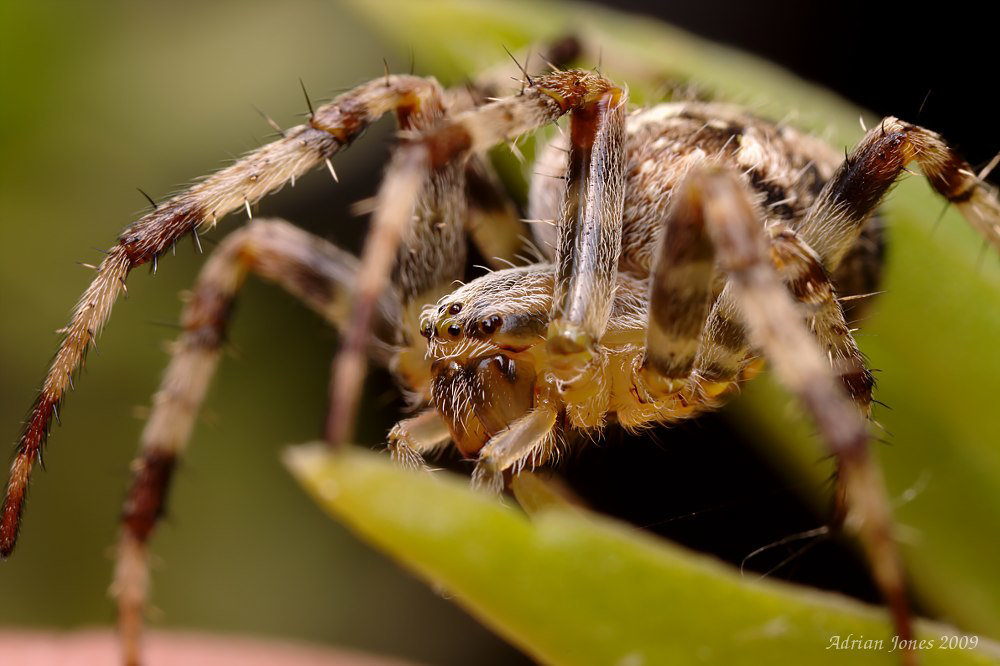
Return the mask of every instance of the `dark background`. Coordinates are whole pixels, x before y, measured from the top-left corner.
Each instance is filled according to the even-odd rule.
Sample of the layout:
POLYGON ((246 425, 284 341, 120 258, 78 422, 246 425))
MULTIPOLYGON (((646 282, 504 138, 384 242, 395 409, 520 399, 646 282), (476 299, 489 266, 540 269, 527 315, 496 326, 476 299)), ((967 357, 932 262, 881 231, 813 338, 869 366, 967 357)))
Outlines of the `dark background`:
POLYGON ((842 3, 754 1, 645 2, 634 0, 600 4, 653 15, 702 36, 759 54, 814 82, 818 82, 879 115, 894 115, 936 130, 961 149, 971 163, 988 162, 1000 149, 1000 127, 996 121, 997 88, 995 75, 990 69, 997 52, 996 10, 987 3, 936 3, 920 9, 917 3, 842 3))

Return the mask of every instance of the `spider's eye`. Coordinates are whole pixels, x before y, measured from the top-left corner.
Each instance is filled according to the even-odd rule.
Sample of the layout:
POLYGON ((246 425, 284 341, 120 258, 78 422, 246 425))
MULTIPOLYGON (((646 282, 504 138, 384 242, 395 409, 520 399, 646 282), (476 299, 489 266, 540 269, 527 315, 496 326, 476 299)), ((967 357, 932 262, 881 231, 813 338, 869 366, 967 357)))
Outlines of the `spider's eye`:
POLYGON ((454 323, 448 326, 447 331, 452 337, 457 337, 461 333, 461 328, 458 324, 454 323))
POLYGON ((499 328, 502 324, 502 318, 498 315, 494 315, 485 319, 480 322, 480 328, 484 334, 491 334, 499 328))
POLYGON ((461 312, 463 305, 460 303, 454 303, 448 307, 448 312, 453 315, 457 315, 461 312))
POLYGON ((421 335, 426 338, 429 339, 433 336, 433 329, 430 323, 426 323, 421 329, 421 335))

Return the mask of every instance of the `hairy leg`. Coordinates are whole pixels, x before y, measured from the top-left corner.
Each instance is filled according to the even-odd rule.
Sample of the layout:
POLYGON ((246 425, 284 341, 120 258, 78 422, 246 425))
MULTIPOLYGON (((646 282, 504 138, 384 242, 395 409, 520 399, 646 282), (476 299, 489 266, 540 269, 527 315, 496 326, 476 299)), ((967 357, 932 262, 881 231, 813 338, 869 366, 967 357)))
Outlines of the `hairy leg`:
MULTIPOLYGON (((800 313, 828 359, 831 367, 866 416, 871 403, 874 380, 852 335, 841 302, 820 258, 796 232, 780 225, 769 229, 769 255, 774 268, 799 306, 800 313)), ((731 288, 727 287, 710 311, 694 363, 694 373, 701 391, 709 397, 714 397, 735 386, 743 371, 752 360, 752 343, 731 288)))
POLYGON ((594 362, 595 346, 605 331, 610 317, 621 245, 625 181, 624 145, 625 135, 625 92, 618 88, 611 88, 599 94, 571 117, 570 138, 566 188, 562 204, 559 236, 555 254, 556 278, 546 344, 552 359, 554 373, 561 383, 564 399, 572 403, 585 399, 589 368, 592 374, 600 364, 594 362))
POLYGON ((891 513, 877 462, 870 455, 866 422, 838 384, 827 360, 802 322, 800 315, 769 261, 765 237, 740 184, 731 177, 715 176, 706 185, 714 190, 713 198, 733 207, 726 225, 709 229, 718 250, 721 266, 731 279, 720 300, 733 299, 755 347, 761 349, 784 384, 797 396, 816 423, 827 446, 838 462, 840 484, 849 515, 847 525, 858 533, 870 564, 875 581, 890 606, 898 634, 903 640, 913 637, 906 597, 902 565, 892 533, 891 513))
MULTIPOLYGON (((112 592, 118 604, 119 623, 126 663, 138 663, 142 612, 148 588, 146 545, 162 514, 176 460, 184 449, 219 358, 235 297, 250 272, 280 285, 333 324, 343 328, 358 260, 333 245, 283 221, 256 221, 228 236, 206 262, 182 317, 183 332, 173 348, 171 361, 154 400, 153 409, 142 435, 140 452, 133 464, 131 486, 122 513, 122 526, 112 592)), ((380 329, 388 328, 398 320, 398 304, 386 297, 378 305, 380 329)))
POLYGON ((876 583, 890 606, 899 637, 912 637, 902 566, 892 532, 891 513, 877 462, 870 456, 865 419, 870 401, 871 377, 845 323, 843 313, 817 254, 793 232, 778 228, 768 236, 741 180, 727 171, 709 170, 693 173, 682 187, 695 190, 701 213, 719 265, 729 280, 712 308, 693 367, 690 390, 703 391, 702 399, 710 399, 734 382, 745 367, 750 349, 760 349, 780 379, 799 399, 819 429, 825 444, 838 461, 841 496, 848 512, 846 524, 859 534, 876 583), (851 404, 845 384, 857 404, 851 404))
POLYGON ((773 265, 798 305, 812 334, 827 357, 831 368, 865 417, 869 416, 874 385, 874 378, 852 334, 831 279, 825 270, 821 259, 796 232, 783 227, 770 228, 769 254, 773 265))
MULTIPOLYGON (((501 186, 498 177, 487 158, 476 155, 469 157, 466 170, 468 209, 467 230, 477 248, 492 269, 502 269, 513 263, 528 263, 521 258, 530 232, 518 215, 516 208, 501 186)), ((526 72, 531 65, 543 62, 553 68, 565 67, 579 57, 582 47, 578 37, 567 35, 543 45, 526 51, 478 74, 464 85, 446 89, 449 112, 453 114, 482 106, 499 98, 520 80, 520 90, 529 82, 526 72)))
MULTIPOLYGON (((665 221, 665 229, 650 284, 650 309, 645 354, 638 372, 637 388, 645 399, 653 401, 685 388, 690 379, 695 378, 704 397, 712 398, 735 385, 749 361, 750 342, 731 294, 711 305, 715 251, 707 229, 705 215, 712 213, 703 198, 705 191, 684 184, 676 193, 665 221)), ((856 401, 867 411, 870 404, 873 379, 851 334, 833 286, 820 258, 795 232, 780 225, 770 229, 769 253, 773 266, 799 305, 811 331, 827 354, 832 367, 856 401)), ((719 218, 709 223, 718 226, 719 218)))
POLYGON ((118 294, 124 291, 126 278, 133 268, 154 261, 173 246, 178 238, 211 228, 226 214, 249 205, 325 162, 333 172, 329 159, 348 145, 382 114, 395 110, 404 129, 421 118, 439 116, 443 111, 443 92, 435 81, 411 76, 386 76, 362 85, 315 109, 307 123, 284 130, 282 138, 254 151, 174 197, 126 228, 97 269, 97 275, 78 303, 23 430, 17 446, 0 519, 0 557, 7 557, 15 546, 32 466, 40 457, 53 418, 87 352, 106 323, 118 294))
POLYGON ((877 212, 869 218, 855 244, 844 256, 837 268, 829 273, 847 315, 853 319, 858 318, 872 302, 872 297, 879 293, 885 264, 886 252, 885 224, 880 214, 877 212))
POLYGON ((968 164, 935 133, 921 127, 889 117, 868 132, 826 185, 803 223, 797 230, 803 238, 822 258, 828 270, 834 270, 858 237, 866 221, 910 162, 916 161, 932 186, 940 195, 955 205, 966 219, 996 250, 1000 251, 1000 204, 996 191, 979 179, 968 164))

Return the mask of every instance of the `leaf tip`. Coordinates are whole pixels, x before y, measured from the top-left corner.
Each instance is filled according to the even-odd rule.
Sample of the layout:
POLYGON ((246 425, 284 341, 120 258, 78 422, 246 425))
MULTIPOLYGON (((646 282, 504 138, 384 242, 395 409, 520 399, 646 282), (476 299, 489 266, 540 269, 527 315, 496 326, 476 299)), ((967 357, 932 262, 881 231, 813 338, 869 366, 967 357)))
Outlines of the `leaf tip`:
POLYGON ((281 454, 281 461, 296 479, 301 484, 314 493, 318 494, 326 500, 329 494, 335 494, 335 488, 327 488, 333 480, 332 475, 323 472, 328 469, 334 454, 324 442, 311 442, 286 447, 281 454))

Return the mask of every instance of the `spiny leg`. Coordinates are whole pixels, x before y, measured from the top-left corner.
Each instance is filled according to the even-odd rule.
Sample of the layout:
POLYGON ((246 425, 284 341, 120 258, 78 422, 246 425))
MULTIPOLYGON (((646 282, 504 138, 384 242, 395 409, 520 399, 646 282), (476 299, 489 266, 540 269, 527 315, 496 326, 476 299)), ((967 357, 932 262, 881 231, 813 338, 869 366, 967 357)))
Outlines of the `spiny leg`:
MULTIPOLYGON (((800 313, 822 350, 826 352, 830 366, 867 418, 870 409, 874 379, 851 333, 842 304, 818 254, 814 252, 796 232, 779 225, 768 230, 770 241, 768 249, 772 265, 799 306, 800 313)), ((732 388, 754 361, 750 337, 731 287, 726 287, 711 308, 695 358, 691 379, 695 380, 699 393, 710 399, 732 388)), ((666 375, 676 383, 682 375, 666 375)))
MULTIPOLYGON (((132 467, 132 482, 122 513, 122 527, 112 593, 117 600, 120 629, 126 664, 138 663, 142 612, 148 589, 146 545, 164 509, 165 501, 176 460, 187 444, 194 421, 216 367, 236 295, 250 272, 280 285, 333 324, 343 328, 357 259, 327 242, 282 221, 256 221, 228 236, 205 264, 182 317, 183 332, 173 348, 171 361, 154 400, 152 412, 143 432, 140 452, 132 467)), ((380 331, 391 331, 398 320, 398 305, 389 294, 378 304, 380 331)))
POLYGON ((690 176, 683 188, 694 188, 701 203, 702 215, 720 267, 730 279, 711 311, 694 365, 691 390, 701 390, 709 400, 739 377, 751 348, 761 349, 781 380, 801 400, 839 464, 839 479, 849 515, 847 524, 858 532, 875 580, 888 603, 900 638, 912 637, 901 563, 892 533, 891 513, 877 462, 869 455, 867 427, 861 413, 866 414, 870 401, 871 377, 843 319, 843 313, 817 254, 789 230, 773 230, 770 244, 742 182, 735 175, 722 171, 702 171, 690 176), (854 406, 837 380, 838 373, 858 404, 854 406), (827 347, 828 358, 824 358, 816 337, 827 347), (811 320, 813 333, 806 327, 804 314, 811 320))
POLYGON ((976 176, 971 167, 935 132, 889 117, 868 132, 826 185, 801 226, 797 229, 804 239, 822 258, 828 270, 836 269, 844 255, 855 242, 865 222, 909 163, 916 160, 932 186, 939 194, 956 206, 965 218, 996 250, 1000 251, 1000 204, 996 191, 976 176))
POLYGON ((853 247, 844 255, 836 269, 829 273, 845 311, 850 318, 855 319, 862 315, 873 301, 871 297, 879 293, 885 266, 886 254, 885 223, 880 214, 877 212, 870 216, 853 247))
POLYGON ((875 380, 852 334, 832 281, 824 268, 821 258, 796 232, 781 226, 770 228, 769 253, 773 266, 799 306, 800 313, 808 323, 810 331, 826 354, 831 368, 855 403, 863 416, 868 418, 870 411, 875 380))
POLYGON ((746 324, 755 347, 762 349, 780 379, 798 396, 817 425, 828 447, 838 460, 839 479, 850 516, 847 524, 858 532, 872 569, 872 575, 890 607, 898 635, 905 641, 913 637, 906 596, 902 564, 892 533, 892 518, 880 471, 868 448, 868 435, 865 421, 838 384, 830 366, 801 320, 801 316, 768 260, 765 240, 742 186, 730 177, 715 177, 712 186, 718 189, 714 196, 723 205, 734 204, 729 224, 709 229, 718 250, 721 266, 731 278, 727 287, 746 324))
MULTIPOLYGON (((465 188, 465 172, 462 164, 454 163, 432 174, 419 193, 414 214, 399 240, 391 281, 402 303, 402 315, 395 336, 397 352, 390 368, 402 382, 412 404, 425 403, 430 397, 430 362, 426 356, 426 342, 419 334, 419 320, 425 305, 433 303, 453 289, 455 281, 461 278, 465 269, 467 246, 464 230, 468 206, 465 188)), ((354 312, 351 327, 344 330, 344 344, 356 339, 359 322, 354 312)))
MULTIPOLYGON (((478 155, 471 155, 468 160, 465 171, 468 208, 466 229, 480 253, 492 269, 499 269, 522 261, 520 254, 524 251, 528 230, 518 214, 516 207, 504 190, 489 160, 478 155)), ((498 98, 511 87, 513 75, 519 74, 523 77, 532 55, 554 68, 565 67, 579 57, 582 46, 576 35, 565 35, 537 48, 530 48, 512 62, 506 61, 476 74, 474 78, 445 91, 448 114, 453 115, 482 106, 498 98)), ((522 78, 522 88, 528 81, 522 78)))
POLYGON ((516 55, 507 52, 508 56, 496 64, 476 73, 462 84, 446 89, 446 95, 448 110, 452 115, 484 105, 510 93, 513 84, 521 90, 532 83, 525 73, 536 63, 540 61, 557 70, 570 67, 572 63, 580 58, 583 48, 581 40, 574 34, 566 34, 544 44, 528 48, 516 55))
MULTIPOLYGON (((798 396, 815 423, 838 465, 838 499, 847 514, 843 521, 846 527, 857 533, 871 568, 872 577, 890 608, 897 635, 906 642, 913 637, 913 630, 906 596, 904 571, 897 544, 894 538, 891 512, 881 472, 869 449, 867 427, 860 411, 848 399, 843 387, 838 385, 834 373, 806 328, 801 323, 801 314, 795 309, 782 285, 761 278, 762 270, 748 271, 738 277, 732 276, 730 294, 723 293, 720 298, 732 298, 737 304, 755 347, 762 349, 781 381, 798 396)), ((864 366, 852 365, 856 358, 847 358, 851 365, 836 369, 867 413, 872 378, 864 366)), ((908 652, 904 654, 904 663, 916 663, 915 654, 908 652)))
MULTIPOLYGON (((415 205, 430 176, 504 141, 540 127, 569 112, 593 119, 592 125, 608 111, 615 115, 620 112, 621 91, 597 73, 572 70, 537 77, 520 93, 447 118, 432 129, 405 134, 390 163, 376 199, 376 209, 363 253, 358 279, 352 328, 348 333, 333 365, 326 436, 330 444, 339 444, 349 436, 352 428, 365 367, 363 350, 370 326, 373 304, 387 283, 401 238, 414 216, 415 205)), ((590 190, 600 189, 592 179, 590 190)))
POLYGON ((320 165, 329 163, 329 159, 349 144, 384 113, 395 110, 403 126, 408 128, 414 118, 443 112, 443 94, 436 81, 410 76, 386 76, 362 85, 315 109, 306 124, 284 130, 282 138, 253 152, 174 197, 126 228, 97 269, 98 273, 77 304, 62 341, 28 417, 17 446, 0 519, 0 557, 7 557, 14 549, 24 505, 26 491, 34 461, 40 459, 53 417, 87 352, 106 323, 119 293, 125 291, 125 281, 132 268, 155 261, 184 235, 213 227, 221 217, 238 208, 248 208, 262 197, 320 165))

